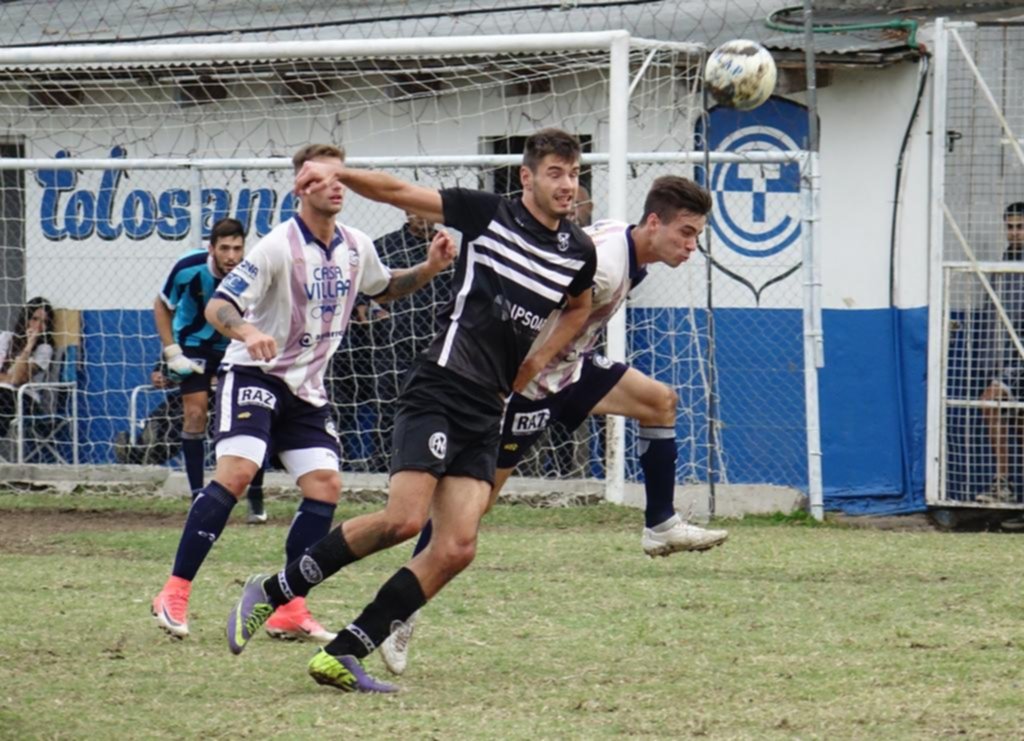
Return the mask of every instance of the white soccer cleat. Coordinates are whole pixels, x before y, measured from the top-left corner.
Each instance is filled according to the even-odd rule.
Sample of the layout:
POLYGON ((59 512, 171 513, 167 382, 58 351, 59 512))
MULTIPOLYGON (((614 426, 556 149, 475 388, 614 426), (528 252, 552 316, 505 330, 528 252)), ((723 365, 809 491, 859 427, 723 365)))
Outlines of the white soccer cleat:
POLYGON ((1013 490, 1007 478, 1002 476, 997 476, 987 492, 977 495, 976 502, 986 504, 995 504, 1012 503, 1017 501, 1013 490))
POLYGON ((379 648, 383 662, 388 670, 395 675, 401 675, 407 668, 409 645, 418 616, 418 611, 412 614, 406 622, 399 622, 392 632, 379 648))
POLYGON ((728 537, 728 531, 707 529, 679 520, 671 527, 658 533, 650 528, 644 528, 641 544, 644 551, 649 557, 667 556, 674 552, 685 551, 704 551, 724 543, 728 537))

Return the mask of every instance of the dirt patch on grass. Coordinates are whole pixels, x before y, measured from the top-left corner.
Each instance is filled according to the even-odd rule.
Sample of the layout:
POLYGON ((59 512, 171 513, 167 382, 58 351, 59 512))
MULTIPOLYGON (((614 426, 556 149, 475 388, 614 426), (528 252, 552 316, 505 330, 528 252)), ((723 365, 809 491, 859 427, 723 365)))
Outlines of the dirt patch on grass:
POLYGON ((935 525, 925 513, 907 515, 889 516, 856 516, 841 514, 829 514, 830 519, 839 524, 849 527, 890 531, 919 532, 936 531, 935 525))
POLYGON ((181 528, 184 513, 158 513, 78 510, 35 510, 0 510, 0 553, 32 553, 37 554, 55 551, 56 547, 49 542, 52 536, 66 533, 105 532, 166 527, 181 528))

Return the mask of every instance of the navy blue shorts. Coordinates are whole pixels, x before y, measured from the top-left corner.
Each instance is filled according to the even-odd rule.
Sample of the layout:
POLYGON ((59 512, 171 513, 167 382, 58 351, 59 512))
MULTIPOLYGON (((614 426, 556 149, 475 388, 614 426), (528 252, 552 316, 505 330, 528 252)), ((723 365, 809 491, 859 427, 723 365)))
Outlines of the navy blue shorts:
POLYGON ((295 396, 284 382, 257 369, 234 365, 230 370, 219 372, 216 401, 215 442, 235 436, 250 436, 262 439, 275 453, 313 448, 325 448, 333 451, 340 458, 341 452, 336 428, 330 413, 330 405, 317 407, 295 396))
POLYGON ((608 360, 605 356, 595 354, 584 358, 579 380, 551 396, 534 401, 515 393, 510 397, 502 423, 500 447, 497 464, 499 468, 514 468, 541 436, 545 429, 554 421, 558 421, 570 432, 579 427, 595 407, 619 381, 629 368, 627 364, 608 360))
POLYGON ((503 401, 497 391, 490 391, 432 363, 423 361, 414 365, 397 400, 390 469, 391 474, 407 470, 426 471, 438 478, 445 476, 464 476, 493 484, 496 465, 503 401))
POLYGON ((183 377, 179 384, 181 394, 187 394, 199 392, 205 392, 209 393, 217 376, 218 368, 224 354, 223 352, 215 352, 193 347, 182 347, 185 356, 197 363, 204 369, 203 373, 193 373, 183 377))

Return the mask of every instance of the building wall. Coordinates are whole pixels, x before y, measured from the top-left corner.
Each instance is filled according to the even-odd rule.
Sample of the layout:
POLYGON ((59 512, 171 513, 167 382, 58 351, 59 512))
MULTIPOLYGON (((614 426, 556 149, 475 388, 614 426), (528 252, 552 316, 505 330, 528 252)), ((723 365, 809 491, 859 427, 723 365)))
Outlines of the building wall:
MULTIPOLYGON (((897 157, 917 91, 919 66, 903 64, 886 70, 836 71, 832 85, 820 90, 822 261, 826 364, 820 373, 825 482, 830 504, 850 509, 918 507, 922 482, 927 272, 927 108, 911 132, 900 193, 894 193, 897 157), (890 239, 894 199, 899 203, 895 250, 890 239)), ((28 294, 46 294, 55 304, 86 310, 85 384, 95 418, 85 436, 97 442, 92 460, 103 461, 110 452, 103 447, 125 414, 127 389, 142 379, 157 350, 147 314, 166 271, 177 256, 200 243, 198 231, 188 221, 186 197, 192 184, 188 173, 138 170, 121 177, 97 171, 31 176, 26 187, 28 294), (92 208, 91 229, 82 215, 92 208)), ((540 126, 557 124, 594 137, 594 150, 604 151, 608 137, 601 90, 574 80, 582 92, 535 100, 519 108, 497 91, 462 96, 457 107, 447 100, 366 106, 350 116, 336 107, 275 123, 242 106, 220 105, 222 119, 203 124, 195 111, 136 119, 126 128, 116 121, 108 128, 126 132, 123 139, 95 134, 82 142, 80 121, 69 119, 25 141, 27 156, 52 156, 65 148, 74 157, 105 156, 120 147, 126 157, 181 155, 194 150, 232 156, 290 155, 296 141, 333 140, 347 143, 350 156, 385 154, 477 154, 483 137, 526 133, 540 126), (421 122, 416 137, 398 128, 409 121, 421 122)), ((798 270, 755 293, 713 269, 720 363, 735 373, 722 375, 720 391, 726 417, 724 479, 733 482, 770 482, 806 488, 801 337, 802 276, 798 270), (759 347, 750 329, 765 321, 786 341, 771 348, 759 347), (770 404, 786 419, 761 419, 770 404), (750 369, 751 360, 767 363, 765 372, 750 369), (770 438, 759 434, 766 428, 777 428, 770 438)), ((256 233, 291 213, 288 172, 205 173, 205 227, 218 215, 237 215, 240 198, 256 233)), ((675 85, 640 90, 652 103, 634 107, 630 136, 632 150, 676 151, 693 146, 696 101, 675 85)), ((632 317, 674 325, 702 326, 707 320, 689 309, 706 305, 706 262, 699 256, 681 272, 655 271, 634 301, 632 317), (660 320, 646 315, 661 310, 660 320)), ((403 218, 398 212, 351 197, 342 217, 376 237, 398 226, 403 218)), ((693 174, 692 168, 651 167, 632 168, 628 212, 637 219, 650 180, 665 171, 693 174)), ((422 168, 405 174, 429 185, 487 185, 476 171, 443 172, 422 168)), ((800 265, 799 240, 774 258, 776 274, 800 265)), ((692 389, 691 407, 702 403, 692 380, 694 360, 681 360, 675 367, 692 389)), ((607 190, 600 167, 594 172, 595 215, 602 214, 607 190)), ((633 335, 633 351, 644 354, 652 340, 633 335)), ((95 110, 90 125, 102 132, 103 112, 95 110)), ((702 421, 699 409, 686 422, 699 431, 702 421)), ((699 464, 683 476, 701 476, 699 464)), ((778 208, 793 209, 792 198, 778 208)))

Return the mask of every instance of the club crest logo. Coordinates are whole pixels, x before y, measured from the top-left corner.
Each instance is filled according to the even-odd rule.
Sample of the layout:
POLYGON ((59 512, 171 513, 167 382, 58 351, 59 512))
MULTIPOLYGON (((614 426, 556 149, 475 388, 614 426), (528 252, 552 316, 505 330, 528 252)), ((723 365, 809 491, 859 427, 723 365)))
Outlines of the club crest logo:
POLYGON ((446 454, 447 446, 447 437, 445 433, 441 432, 436 432, 430 436, 428 443, 428 447, 431 453, 439 460, 443 460, 446 454))
POLYGON ((567 232, 558 232, 558 242, 557 247, 560 252, 564 252, 568 250, 570 242, 570 234, 567 232))
POLYGON ((321 569, 314 559, 305 553, 300 559, 299 566, 300 572, 305 580, 311 584, 318 584, 324 579, 323 574, 321 569))
MULTIPOLYGON (((701 250, 716 269, 749 290, 759 305, 765 288, 784 282, 791 283, 801 263, 801 175, 799 162, 760 162, 752 160, 713 163, 708 174, 698 166, 695 179, 710 190, 714 207, 709 222, 712 234, 709 253, 702 244, 701 250)), ((738 155, 798 151, 804 149, 808 134, 806 107, 782 98, 772 98, 768 104, 747 112, 718 106, 710 110, 706 143, 711 151, 738 155)), ((704 147, 704 122, 701 118, 695 131, 698 147, 704 147)), ((770 304, 775 307, 783 294, 776 290, 770 304)))

